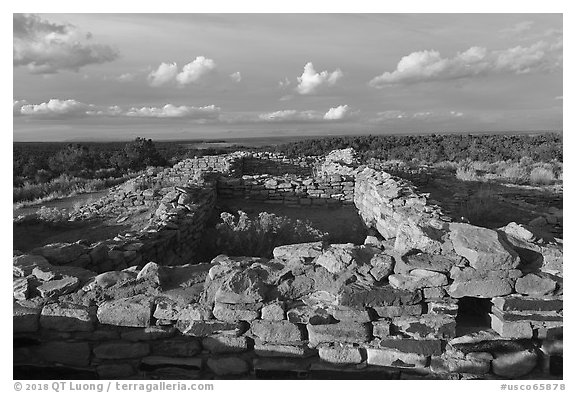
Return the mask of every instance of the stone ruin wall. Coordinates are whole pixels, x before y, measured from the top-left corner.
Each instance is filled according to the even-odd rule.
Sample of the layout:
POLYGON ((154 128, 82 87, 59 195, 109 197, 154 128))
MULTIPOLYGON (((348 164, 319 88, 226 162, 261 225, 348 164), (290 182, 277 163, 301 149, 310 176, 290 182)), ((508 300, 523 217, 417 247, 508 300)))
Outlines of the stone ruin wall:
MULTIPOLYGON (((67 366, 103 378, 207 378, 231 375, 240 377, 284 371, 297 377, 318 376, 326 372, 383 373, 390 378, 515 378, 531 373, 548 377, 550 355, 561 355, 563 295, 561 242, 537 237, 528 227, 512 223, 498 231, 450 221, 407 181, 370 169, 356 167, 353 200, 366 224, 376 231, 363 245, 311 243, 276 247, 273 259, 219 256, 209 263, 177 266, 162 266, 162 260, 142 260, 122 270, 97 273, 78 266, 78 257, 63 266, 48 255, 19 255, 14 258, 14 365, 67 366), (469 298, 484 299, 489 305, 490 328, 456 336, 457 317, 469 298)), ((208 163, 195 160, 176 164, 194 174, 208 163)), ((167 172, 177 177, 176 166, 167 172)), ((163 257, 157 248, 155 258, 163 257)), ((186 205, 176 203, 173 210, 186 205)), ((231 170, 226 163, 220 169, 231 170)), ((239 190, 246 196, 246 187, 239 190)))

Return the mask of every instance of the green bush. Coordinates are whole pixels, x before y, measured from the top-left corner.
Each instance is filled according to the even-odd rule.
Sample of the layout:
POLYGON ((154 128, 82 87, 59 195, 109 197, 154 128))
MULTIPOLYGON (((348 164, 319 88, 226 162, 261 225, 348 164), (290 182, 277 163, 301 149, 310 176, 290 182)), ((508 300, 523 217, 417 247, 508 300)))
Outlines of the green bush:
POLYGON ((266 212, 261 212, 257 217, 251 218, 243 211, 238 211, 238 216, 225 212, 220 215, 221 222, 216 223, 213 248, 216 252, 234 256, 250 256, 271 257, 274 248, 281 245, 324 240, 328 234, 313 228, 311 223, 296 219, 296 220, 266 212))
POLYGON ((555 177, 553 172, 551 169, 540 167, 535 167, 530 174, 530 183, 534 185, 545 185, 554 183, 555 177))

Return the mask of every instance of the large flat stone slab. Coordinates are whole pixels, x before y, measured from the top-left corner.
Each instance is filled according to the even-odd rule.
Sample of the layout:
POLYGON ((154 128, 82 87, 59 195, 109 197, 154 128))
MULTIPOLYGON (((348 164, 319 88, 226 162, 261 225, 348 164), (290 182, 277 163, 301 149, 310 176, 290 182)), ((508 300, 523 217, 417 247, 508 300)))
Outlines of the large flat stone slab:
POLYGON ((520 264, 520 258, 514 249, 504 241, 500 237, 497 231, 468 224, 462 223, 450 223, 449 228, 450 232, 449 237, 453 244, 455 252, 459 255, 467 259, 472 267, 479 270, 501 270, 514 269, 520 264))

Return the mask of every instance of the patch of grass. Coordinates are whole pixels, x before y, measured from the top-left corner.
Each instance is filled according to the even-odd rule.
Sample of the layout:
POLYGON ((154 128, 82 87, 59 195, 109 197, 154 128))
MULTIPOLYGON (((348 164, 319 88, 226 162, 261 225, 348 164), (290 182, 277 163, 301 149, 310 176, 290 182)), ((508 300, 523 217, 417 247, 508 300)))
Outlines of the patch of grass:
POLYGON ((25 182, 22 186, 13 188, 13 200, 16 208, 31 206, 52 200, 62 198, 73 196, 79 194, 93 192, 108 188, 123 183, 137 174, 132 174, 123 176, 119 178, 89 179, 63 175, 48 182, 44 183, 35 183, 25 182))

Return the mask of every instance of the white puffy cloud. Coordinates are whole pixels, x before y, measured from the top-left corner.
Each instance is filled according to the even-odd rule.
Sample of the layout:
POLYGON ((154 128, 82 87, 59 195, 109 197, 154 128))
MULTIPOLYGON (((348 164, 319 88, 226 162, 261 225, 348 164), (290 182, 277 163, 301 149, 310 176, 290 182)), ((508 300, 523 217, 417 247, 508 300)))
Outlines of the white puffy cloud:
POLYGON ((349 106, 347 105, 340 105, 340 106, 332 108, 329 109, 324 116, 325 121, 326 120, 341 120, 345 118, 349 112, 349 106))
MULTIPOLYGON (((65 100, 55 99, 51 99, 47 102, 38 104, 24 104, 20 106, 19 114, 24 116, 55 117, 59 118, 66 117, 80 117, 87 116, 94 106, 90 105, 71 99, 65 100)), ((15 103, 15 111, 16 109, 16 101, 15 103)))
POLYGON ((231 74, 229 76, 233 81, 238 83, 241 82, 242 78, 241 73, 239 71, 231 74))
POLYGON ((198 82, 200 79, 209 74, 216 68, 216 63, 211 59, 207 58, 203 56, 198 56, 195 60, 185 65, 180 73, 176 77, 177 82, 181 85, 186 85, 192 83, 198 82))
POLYGON ((126 116, 133 117, 171 118, 181 118, 203 120, 213 120, 218 119, 220 112, 220 108, 212 105, 202 107, 184 106, 177 106, 170 104, 168 104, 162 107, 150 107, 132 108, 126 112, 126 116))
POLYGON ((551 71, 562 67, 562 38, 558 37, 552 41, 541 41, 529 46, 518 46, 502 50, 490 51, 482 47, 473 47, 450 58, 442 57, 438 51, 428 50, 414 52, 402 58, 394 71, 381 74, 370 81, 369 85, 376 88, 381 88, 393 84, 411 84, 421 82, 449 80, 472 77, 482 75, 507 73, 522 74, 541 71, 551 71))
POLYGON ((45 74, 56 73, 62 70, 69 70, 78 71, 81 67, 92 64, 99 64, 115 60, 119 55, 118 51, 109 46, 91 43, 91 33, 82 33, 76 26, 69 24, 56 24, 35 15, 21 14, 13 14, 13 66, 26 66, 31 73, 45 74))
POLYGON ((148 76, 148 81, 150 85, 155 87, 163 85, 171 82, 175 79, 178 72, 178 67, 176 63, 164 63, 163 61, 157 69, 151 72, 148 76))
POLYGON ((16 116, 20 116, 21 114, 21 107, 29 103, 25 100, 13 100, 13 115, 16 116))
POLYGON ((315 92, 323 86, 331 86, 335 85, 337 81, 341 79, 343 75, 342 71, 338 69, 330 73, 329 71, 316 72, 312 63, 308 62, 304 67, 303 74, 297 78, 298 82, 296 89, 298 93, 303 95, 316 93, 315 92))
POLYGON ((47 102, 38 104, 30 104, 24 100, 13 100, 13 112, 14 116, 26 116, 46 118, 62 118, 96 116, 100 117, 161 118, 178 118, 198 120, 218 120, 220 115, 220 108, 213 105, 198 107, 191 106, 167 104, 162 107, 145 107, 125 109, 117 105, 109 106, 99 106, 87 104, 71 99, 66 100, 52 99, 47 102))
MULTIPOLYGON (((193 83, 197 83, 215 71, 216 67, 214 60, 199 55, 195 60, 183 66, 182 70, 179 73, 177 63, 161 63, 159 67, 148 75, 148 81, 151 86, 156 87, 174 83, 181 87, 193 83)), ((232 79, 241 77, 239 72, 229 75, 232 79)))

